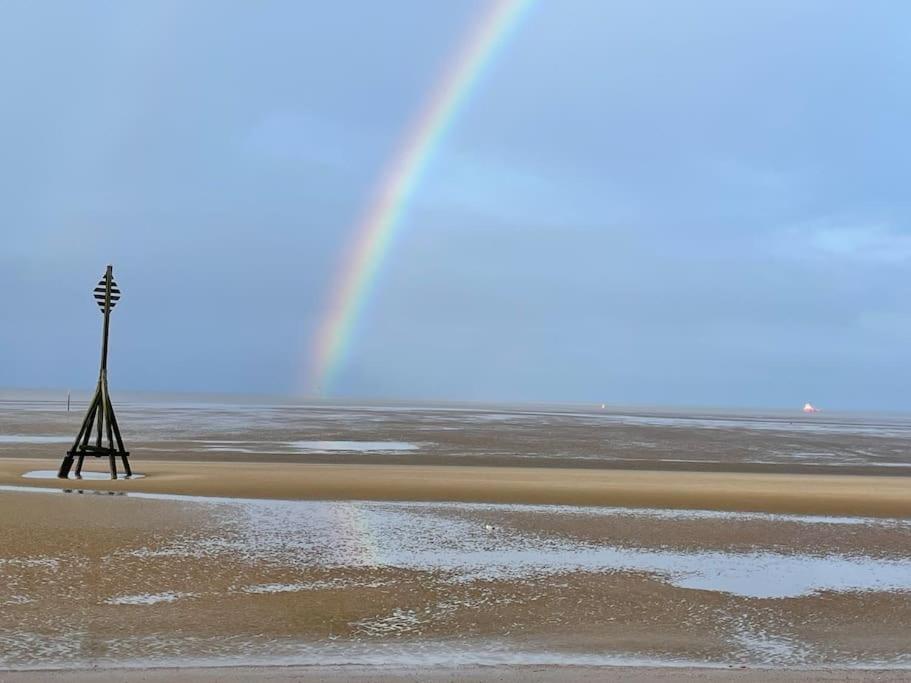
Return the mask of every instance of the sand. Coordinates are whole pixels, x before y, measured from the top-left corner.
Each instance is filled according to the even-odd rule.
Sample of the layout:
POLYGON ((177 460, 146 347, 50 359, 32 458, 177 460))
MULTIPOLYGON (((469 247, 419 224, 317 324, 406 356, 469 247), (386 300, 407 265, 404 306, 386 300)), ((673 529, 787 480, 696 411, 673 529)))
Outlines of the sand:
MULTIPOLYGON (((153 461, 135 464, 146 478, 121 482, 82 480, 77 485, 82 489, 257 498, 446 501, 618 506, 906 517, 911 517, 911 478, 819 475, 564 469, 559 468, 387 465, 356 465, 252 463, 216 463, 153 461)), ((11 458, 0 460, 0 483, 47 487, 74 487, 77 482, 52 479, 22 479, 23 474, 36 469, 55 470, 59 462, 11 458)), ((105 467, 99 459, 88 464, 95 471, 105 467)))
MULTIPOLYGON (((908 680, 907 624, 911 622, 911 523, 911 470, 906 454, 908 424, 896 420, 810 419, 655 415, 624 417, 584 412, 280 406, 154 406, 117 403, 135 468, 147 477, 130 481, 22 479, 24 472, 55 469, 81 414, 30 406, 0 412, 0 542, 0 681, 226 680, 424 681, 653 680, 908 680), (839 520, 734 514, 738 512, 864 517, 839 520), (526 566, 574 558, 582 564, 538 570, 526 566), (107 495, 127 492, 190 496, 185 499, 107 495), (606 506, 643 511, 595 513, 581 506, 606 506), (613 558, 604 566, 584 564, 601 553, 613 558), (723 515, 647 511, 725 510, 723 515)), ((105 461, 91 459, 86 469, 105 472, 105 461)))
POLYGON ((461 663, 522 666, 714 663, 723 666, 908 666, 906 623, 911 623, 911 523, 859 518, 835 520, 782 516, 442 503, 295 501, 119 496, 77 490, 47 493, 29 489, 0 492, 0 667, 91 667, 246 664, 381 665, 416 670, 461 663))
MULTIPOLYGON (((907 445, 911 432, 911 422, 903 416, 856 416, 837 414, 671 412, 634 410, 625 412, 566 406, 444 406, 290 404, 249 397, 249 403, 238 403, 238 397, 220 397, 219 402, 194 403, 176 395, 171 402, 117 396, 113 399, 126 444, 138 461, 165 460, 346 464, 452 465, 762 473, 845 474, 879 476, 911 476, 907 445)), ((69 413, 54 404, 0 400, 0 457, 60 457, 78 430, 85 406, 80 403, 69 413)))
POLYGON ((772 669, 745 669, 733 668, 711 669, 690 668, 541 666, 483 667, 469 665, 460 667, 445 667, 426 669, 387 667, 274 667, 119 669, 99 671, 54 672, 48 671, 0 673, 0 681, 7 683, 65 680, 74 683, 105 683, 124 682, 160 683, 191 680, 201 683, 230 683, 253 680, 278 681, 320 681, 326 683, 461 683, 484 682, 511 683, 535 683, 550 681, 588 683, 622 681, 629 683, 648 683, 666 681, 686 681, 758 683, 778 683, 792 681, 828 683, 854 681, 900 682, 908 680, 908 671, 858 670, 850 671, 827 669, 783 671, 772 669))

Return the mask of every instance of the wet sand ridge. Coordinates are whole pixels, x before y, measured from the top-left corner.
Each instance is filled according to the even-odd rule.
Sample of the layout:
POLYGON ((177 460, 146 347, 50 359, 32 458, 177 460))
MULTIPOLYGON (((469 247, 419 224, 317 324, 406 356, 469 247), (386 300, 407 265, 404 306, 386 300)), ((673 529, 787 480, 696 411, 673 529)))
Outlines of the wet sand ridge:
MULTIPOLYGON (((146 478, 125 482, 82 480, 77 485, 82 489, 256 498, 444 501, 619 506, 879 516, 911 517, 911 477, 872 477, 845 475, 752 474, 500 467, 387 465, 355 465, 182 462, 156 461, 137 463, 136 469, 146 474, 146 478)), ((58 462, 27 459, 0 459, 0 484, 71 487, 77 483, 53 479, 22 479, 23 473, 40 469, 55 470, 58 462)), ((103 470, 103 462, 89 462, 92 469, 103 470)))

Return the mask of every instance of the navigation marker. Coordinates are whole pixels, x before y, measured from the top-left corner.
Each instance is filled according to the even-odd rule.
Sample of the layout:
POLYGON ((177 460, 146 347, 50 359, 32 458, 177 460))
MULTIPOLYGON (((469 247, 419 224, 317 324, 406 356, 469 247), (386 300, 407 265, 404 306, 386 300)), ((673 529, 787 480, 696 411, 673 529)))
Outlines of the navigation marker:
POLYGON ((116 457, 120 456, 127 478, 131 477, 132 473, 128 459, 129 453, 125 449, 109 395, 107 377, 107 360, 110 314, 122 294, 113 278, 112 266, 108 265, 105 274, 93 291, 94 299, 103 313, 103 333, 100 371, 96 391, 72 447, 65 455, 58 472, 58 478, 67 479, 75 458, 76 460, 75 478, 80 479, 84 459, 87 454, 96 457, 108 456, 111 476, 111 480, 117 478, 116 457), (89 444, 94 426, 96 430, 94 444, 89 444), (103 438, 106 434, 108 446, 103 446, 103 438))

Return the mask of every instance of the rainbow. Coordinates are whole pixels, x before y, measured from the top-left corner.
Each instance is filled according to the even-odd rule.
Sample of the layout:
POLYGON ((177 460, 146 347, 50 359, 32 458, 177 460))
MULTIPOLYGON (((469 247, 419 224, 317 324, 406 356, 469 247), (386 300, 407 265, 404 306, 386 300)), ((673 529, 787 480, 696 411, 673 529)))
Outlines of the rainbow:
POLYGON ((354 232, 354 237, 337 272, 326 307, 314 340, 308 378, 309 388, 318 394, 327 392, 337 369, 347 354, 357 325, 404 213, 433 155, 484 71, 516 26, 532 0, 487 0, 484 11, 446 68, 382 174, 369 203, 354 232))
POLYGON ((361 509, 361 504, 356 502, 339 500, 330 502, 330 509, 334 517, 332 528, 338 532, 336 543, 339 548, 345 548, 350 556, 344 558, 345 564, 359 566, 378 567, 385 564, 385 559, 382 554, 377 539, 377 531, 370 524, 371 516, 361 509))

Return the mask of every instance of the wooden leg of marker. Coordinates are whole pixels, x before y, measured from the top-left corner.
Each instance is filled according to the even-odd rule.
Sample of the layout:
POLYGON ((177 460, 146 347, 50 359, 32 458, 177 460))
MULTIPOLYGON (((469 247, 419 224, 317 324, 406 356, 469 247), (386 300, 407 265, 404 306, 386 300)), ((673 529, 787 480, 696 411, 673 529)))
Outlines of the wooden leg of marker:
POLYGON ((92 432, 98 407, 98 397, 97 394, 91 405, 90 411, 87 416, 87 424, 84 433, 82 443, 83 446, 88 445, 92 432))
POLYGON ((126 477, 128 478, 132 476, 132 471, 128 459, 128 454, 124 446, 114 411, 111 404, 109 414, 109 423, 112 425, 117 444, 118 450, 120 454, 126 477))
POLYGON ((111 405, 109 413, 109 419, 113 428, 113 431, 116 439, 117 447, 120 452, 125 452, 125 448, 123 442, 116 417, 114 413, 113 407, 111 405))
MULTIPOLYGON (((70 470, 73 464, 74 457, 82 439, 87 440, 92 428, 97 401, 97 394, 96 394, 83 420, 79 431, 71 449, 67 453, 64 458, 58 471, 58 478, 68 478, 70 470)), ((77 468, 77 473, 79 472, 79 468, 77 468)))
POLYGON ((73 463, 73 457, 72 452, 68 452, 64 457, 57 474, 58 478, 67 479, 71 468, 73 463))
POLYGON ((106 424, 105 422, 108 446, 113 451, 115 447, 112 422, 111 418, 113 411, 109 396, 105 387, 104 403, 106 416, 106 424))

